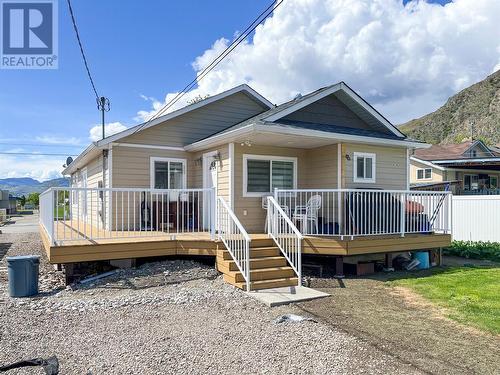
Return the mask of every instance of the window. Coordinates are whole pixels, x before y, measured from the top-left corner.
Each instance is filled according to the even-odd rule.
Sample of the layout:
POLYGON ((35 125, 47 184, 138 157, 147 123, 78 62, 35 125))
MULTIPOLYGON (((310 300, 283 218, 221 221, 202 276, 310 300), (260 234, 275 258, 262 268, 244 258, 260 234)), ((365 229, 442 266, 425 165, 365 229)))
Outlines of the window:
POLYGON ((464 175, 464 190, 468 191, 477 190, 478 190, 479 186, 479 176, 477 175, 464 175))
POLYGON ((432 168, 425 168, 420 169, 417 169, 417 180, 428 180, 432 178, 432 168))
POLYGON ((166 158, 152 157, 150 163, 151 163, 150 176, 151 181, 150 182, 151 188, 158 189, 183 189, 186 185, 186 163, 185 159, 176 159, 166 158))
POLYGON ((367 183, 371 183, 375 182, 376 170, 376 155, 371 153, 362 153, 354 152, 354 182, 367 183))
POLYGON ((497 189, 498 187, 498 177, 496 176, 489 176, 489 184, 491 189, 497 189))
POLYGON ((261 196, 272 193, 275 188, 282 189, 294 189, 296 186, 296 170, 297 158, 254 155, 244 155, 243 158, 244 179, 243 184, 243 195, 247 197, 256 196, 261 196))

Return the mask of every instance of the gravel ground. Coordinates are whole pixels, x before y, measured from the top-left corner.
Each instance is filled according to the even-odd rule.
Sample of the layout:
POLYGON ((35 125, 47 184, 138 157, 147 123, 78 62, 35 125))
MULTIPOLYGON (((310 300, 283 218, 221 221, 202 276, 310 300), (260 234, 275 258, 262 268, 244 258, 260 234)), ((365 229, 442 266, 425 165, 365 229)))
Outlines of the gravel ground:
MULTIPOLYGON (((156 374, 179 373, 203 374, 230 373, 300 373, 323 374, 327 373, 416 374, 420 371, 362 340, 322 322, 276 323, 276 319, 286 313, 306 314, 295 306, 269 308, 252 299, 242 292, 224 283, 211 267, 190 261, 176 260, 145 265, 135 270, 120 271, 112 276, 95 283, 83 286, 65 287, 60 273, 54 271, 41 252, 40 240, 37 234, 2 234, 0 238, 0 348, 0 365, 24 359, 56 355, 60 360, 61 374, 156 374), (23 299, 12 299, 7 295, 5 255, 23 254, 42 254, 40 288, 42 296, 23 299)), ((43 370, 30 368, 10 371, 10 373, 42 374, 43 370)))

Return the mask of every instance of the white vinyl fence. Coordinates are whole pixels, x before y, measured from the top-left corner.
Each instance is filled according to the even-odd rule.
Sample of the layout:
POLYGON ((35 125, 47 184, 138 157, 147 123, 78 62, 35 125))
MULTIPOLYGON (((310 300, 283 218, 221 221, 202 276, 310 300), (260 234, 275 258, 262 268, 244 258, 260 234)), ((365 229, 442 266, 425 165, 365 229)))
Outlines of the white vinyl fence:
POLYGON ((469 195, 467 196, 453 196, 452 213, 452 226, 453 240, 470 241, 483 241, 500 242, 500 195, 469 195))

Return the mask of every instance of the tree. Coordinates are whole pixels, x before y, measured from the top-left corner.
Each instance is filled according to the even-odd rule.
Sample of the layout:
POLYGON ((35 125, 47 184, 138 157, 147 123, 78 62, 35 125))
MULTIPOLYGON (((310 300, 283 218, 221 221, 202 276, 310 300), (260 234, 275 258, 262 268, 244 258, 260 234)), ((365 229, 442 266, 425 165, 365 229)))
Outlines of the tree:
POLYGON ((39 199, 40 193, 30 193, 27 198, 27 202, 32 204, 36 206, 40 205, 39 204, 39 199))
POLYGON ((20 203, 21 207, 24 207, 26 203, 26 199, 25 195, 22 195, 20 198, 20 203))

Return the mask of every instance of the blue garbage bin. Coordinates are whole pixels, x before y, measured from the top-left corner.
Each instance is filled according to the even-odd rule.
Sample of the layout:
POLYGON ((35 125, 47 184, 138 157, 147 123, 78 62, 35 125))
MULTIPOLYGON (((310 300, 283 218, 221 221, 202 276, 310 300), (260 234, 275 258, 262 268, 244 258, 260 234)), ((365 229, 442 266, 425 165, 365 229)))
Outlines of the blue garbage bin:
POLYGON ((40 258, 38 256, 27 255, 29 256, 19 256, 7 257, 9 288, 9 295, 12 297, 26 297, 38 294, 38 286, 39 264, 40 258))

